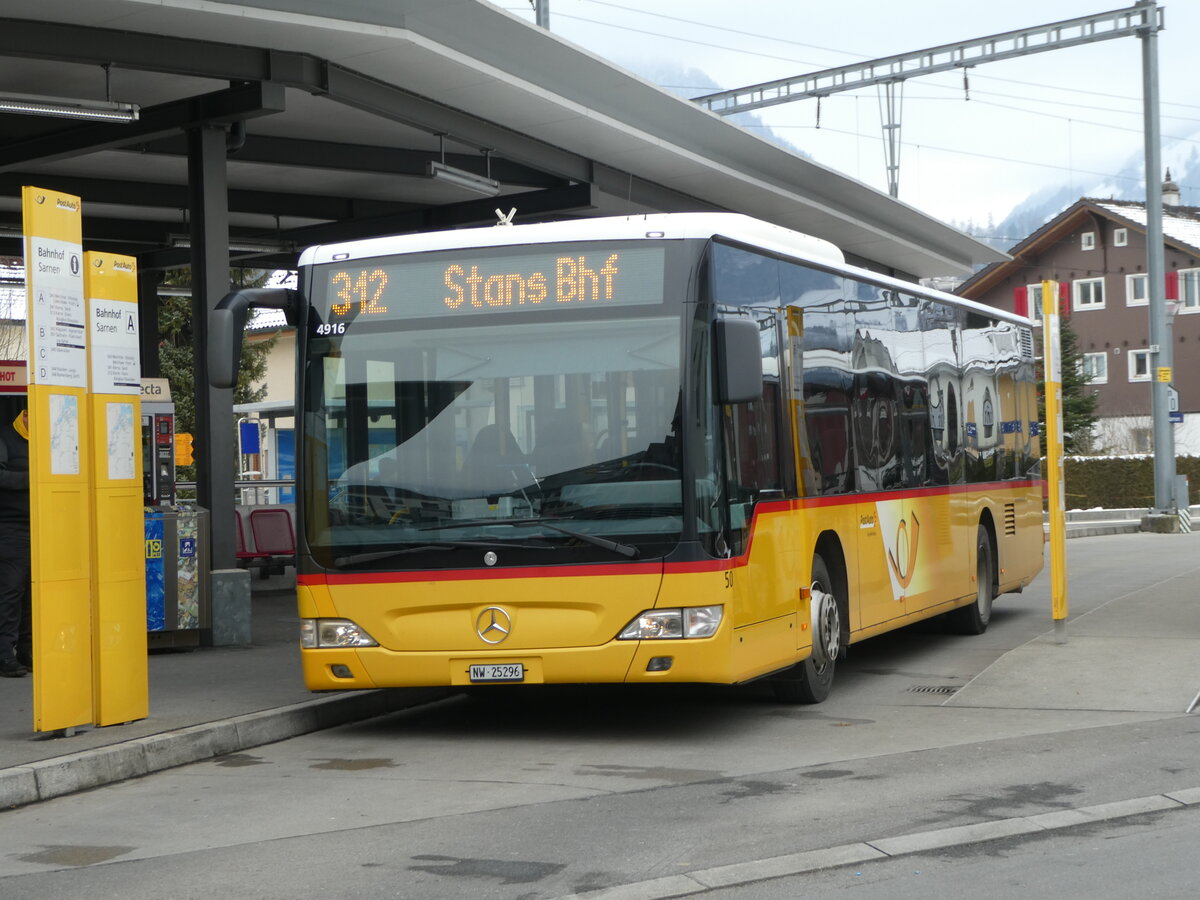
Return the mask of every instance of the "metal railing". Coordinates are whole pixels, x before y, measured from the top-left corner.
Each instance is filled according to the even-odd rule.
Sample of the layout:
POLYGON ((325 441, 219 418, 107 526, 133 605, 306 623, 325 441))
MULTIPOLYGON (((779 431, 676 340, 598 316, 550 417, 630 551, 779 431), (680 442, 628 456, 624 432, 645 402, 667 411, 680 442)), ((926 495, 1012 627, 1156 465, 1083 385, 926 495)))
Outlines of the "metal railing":
MULTIPOLYGON (((234 481, 235 497, 235 504, 246 506, 261 506, 276 505, 282 502, 279 498, 281 489, 295 488, 295 481, 291 479, 265 480, 238 480, 234 481)), ((194 501, 196 497, 196 482, 176 482, 177 501, 194 501)))

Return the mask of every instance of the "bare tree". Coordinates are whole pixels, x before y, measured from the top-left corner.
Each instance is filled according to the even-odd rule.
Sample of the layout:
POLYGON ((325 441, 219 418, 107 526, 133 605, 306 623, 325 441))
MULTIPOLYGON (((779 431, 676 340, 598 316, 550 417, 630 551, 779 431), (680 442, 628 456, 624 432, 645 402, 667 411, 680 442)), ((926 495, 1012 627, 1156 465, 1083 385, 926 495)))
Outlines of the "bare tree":
POLYGON ((24 264, 20 258, 0 257, 0 359, 9 360, 25 359, 27 354, 26 317, 25 313, 26 299, 24 283, 24 264))

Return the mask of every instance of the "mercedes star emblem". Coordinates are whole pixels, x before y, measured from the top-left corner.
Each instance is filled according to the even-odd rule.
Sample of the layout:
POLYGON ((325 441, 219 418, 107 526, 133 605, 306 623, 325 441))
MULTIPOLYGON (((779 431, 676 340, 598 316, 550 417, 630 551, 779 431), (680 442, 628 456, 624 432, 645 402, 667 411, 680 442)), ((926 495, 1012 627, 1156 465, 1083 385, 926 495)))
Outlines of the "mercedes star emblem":
POLYGON ((481 639, 490 644, 498 644, 504 641, 509 635, 512 629, 511 618, 506 611, 498 607, 488 607, 481 612, 476 622, 477 632, 481 639))

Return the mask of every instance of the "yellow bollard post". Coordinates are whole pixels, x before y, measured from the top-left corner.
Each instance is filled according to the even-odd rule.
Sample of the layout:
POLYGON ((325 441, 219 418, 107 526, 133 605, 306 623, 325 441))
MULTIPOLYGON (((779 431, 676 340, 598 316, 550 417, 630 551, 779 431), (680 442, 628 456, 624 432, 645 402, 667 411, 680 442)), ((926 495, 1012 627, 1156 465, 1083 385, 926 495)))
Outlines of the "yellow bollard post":
POLYGON ((1051 595, 1055 637, 1057 643, 1066 643, 1066 621, 1068 614, 1068 601, 1065 550, 1065 487, 1062 474, 1063 462, 1062 386, 1060 320, 1058 304, 1058 283, 1043 280, 1042 289, 1044 323, 1043 344, 1046 433, 1045 438, 1046 474, 1048 493, 1051 595))

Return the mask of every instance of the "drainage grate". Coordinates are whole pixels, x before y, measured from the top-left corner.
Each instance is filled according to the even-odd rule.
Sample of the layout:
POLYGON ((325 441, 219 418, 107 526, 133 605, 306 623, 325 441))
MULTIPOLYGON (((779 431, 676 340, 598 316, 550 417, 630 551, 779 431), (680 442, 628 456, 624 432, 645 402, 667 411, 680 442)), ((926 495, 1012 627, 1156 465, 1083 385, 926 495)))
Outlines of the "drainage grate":
POLYGON ((961 686, 949 685, 916 685, 907 689, 908 693, 951 695, 957 692, 961 686))

